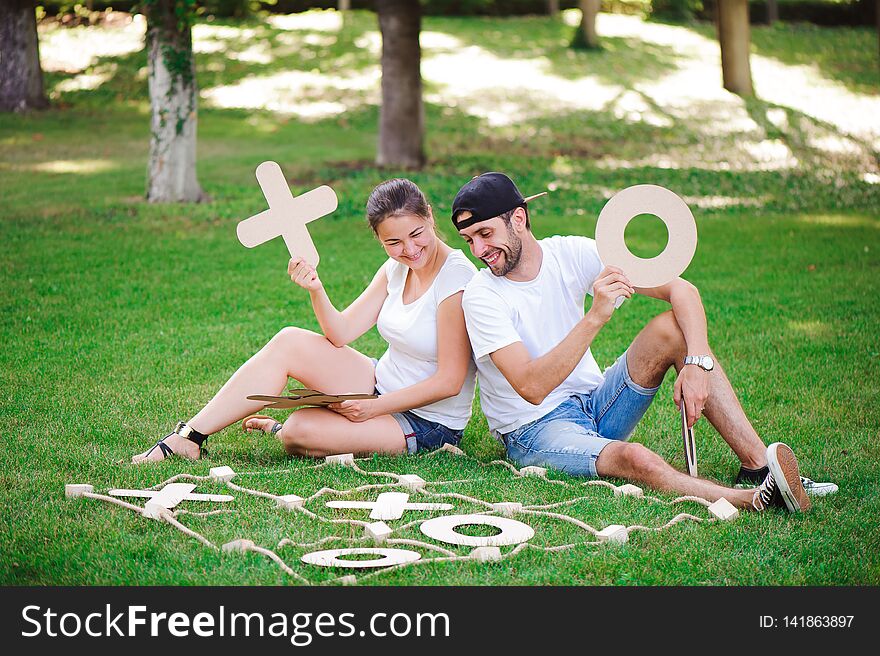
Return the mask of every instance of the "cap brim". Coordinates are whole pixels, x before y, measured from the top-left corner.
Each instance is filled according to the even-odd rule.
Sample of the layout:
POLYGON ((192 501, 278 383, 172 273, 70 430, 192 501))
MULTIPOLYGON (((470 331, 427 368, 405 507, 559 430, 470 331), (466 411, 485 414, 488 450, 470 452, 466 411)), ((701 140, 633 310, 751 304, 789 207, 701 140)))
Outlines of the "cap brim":
POLYGON ((544 196, 548 194, 549 193, 545 191, 538 194, 537 194, 524 198, 524 202, 527 203, 542 196, 544 196))

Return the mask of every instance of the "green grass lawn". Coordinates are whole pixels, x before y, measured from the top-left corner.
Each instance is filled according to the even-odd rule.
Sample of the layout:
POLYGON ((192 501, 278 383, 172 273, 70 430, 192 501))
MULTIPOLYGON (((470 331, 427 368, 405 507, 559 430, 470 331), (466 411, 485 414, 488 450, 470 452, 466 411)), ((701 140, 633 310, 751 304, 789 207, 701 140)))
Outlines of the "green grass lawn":
MULTIPOLYGON (((3 240, 0 315, 3 430, 0 583, 9 584, 295 584, 264 556, 213 552, 168 526, 93 500, 65 500, 64 483, 89 482, 97 489, 151 486, 179 472, 203 474, 217 464, 257 473, 234 481, 267 492, 307 496, 324 486, 344 488, 376 482, 347 469, 311 469, 308 461, 287 458, 277 443, 230 428, 210 438, 210 458, 194 463, 177 460, 139 468, 124 463, 206 402, 241 362, 286 324, 317 330, 307 297, 285 276, 287 256, 281 240, 249 251, 235 240, 234 224, 265 206, 252 172, 263 159, 278 160, 296 192, 329 183, 341 199, 338 212, 309 226, 322 257, 321 277, 339 307, 352 301, 386 258, 363 220, 363 205, 374 184, 400 173, 373 167, 378 111, 369 101, 338 116, 308 122, 270 112, 203 107, 199 116, 199 179, 213 200, 206 205, 149 205, 143 202, 148 132, 143 52, 105 57, 94 66, 113 64, 113 76, 95 90, 57 93, 52 111, 0 118, 0 236, 3 240)), ((527 551, 498 564, 434 563, 372 577, 370 584, 846 585, 880 583, 880 397, 878 274, 880 270, 880 185, 869 182, 874 147, 856 139, 861 155, 823 153, 809 135, 834 128, 794 109, 755 100, 743 105, 767 138, 785 143, 799 163, 789 168, 707 166, 707 152, 735 152, 742 133, 706 134, 698 116, 661 125, 622 119, 611 111, 558 110, 495 129, 461 107, 427 104, 429 167, 411 177, 425 190, 453 246, 463 246, 445 221, 460 184, 485 169, 507 170, 525 193, 556 189, 533 208, 535 234, 592 234, 607 192, 644 181, 664 185, 689 199, 697 217, 700 243, 686 277, 701 289, 713 343, 761 436, 793 445, 807 476, 840 484, 839 495, 818 500, 808 515, 752 514, 724 524, 683 523, 658 533, 634 533, 626 546, 607 548, 585 546, 553 554, 527 551), (786 113, 787 128, 763 120, 771 109, 786 113), (675 166, 651 161, 650 156, 675 152, 675 166)), ((605 52, 566 54, 567 27, 548 18, 496 19, 428 18, 423 28, 482 45, 502 60, 545 57, 554 75, 576 78, 573 66, 621 69, 617 79, 628 89, 676 64, 676 53, 620 38, 605 52)), ((504 467, 482 465, 502 455, 477 408, 462 445, 469 456, 381 457, 361 464, 366 469, 418 474, 428 481, 467 480, 435 488, 495 501, 547 504, 583 493, 535 479, 516 479, 504 467)), ((327 74, 376 65, 357 38, 376 29, 373 15, 357 11, 333 43, 307 38, 293 54, 274 44, 275 63, 252 65, 207 52, 198 59, 202 89, 279 69, 327 74)), ((358 536, 350 527, 328 527, 259 498, 237 496, 230 514, 180 519, 218 544, 242 537, 272 548, 284 537, 303 542, 329 535, 358 536)), ((876 67, 876 49, 854 49, 860 30, 806 30, 776 26, 784 34, 766 54, 761 27, 754 30, 758 52, 792 64, 814 48, 851 53, 855 63, 823 58, 823 74, 871 97, 878 85, 846 71, 876 67)), ((600 528, 613 523, 659 527, 681 511, 707 516, 698 505, 666 507, 586 488, 589 499, 559 510, 600 528)), ((633 438, 684 467, 670 376, 633 438)), ((663 304, 641 297, 621 308, 598 338, 594 352, 601 366, 609 365, 663 304)), ((701 475, 732 482, 739 463, 705 420, 697 428, 701 475)), ((549 519, 529 518, 541 547, 582 540, 582 532, 549 519)), ((627 234, 635 250, 646 254, 662 245, 662 233, 647 222, 627 234)), ((316 583, 339 575, 298 563, 304 550, 284 546, 277 553, 316 583)), ((378 358, 384 346, 373 330, 353 345, 378 358)), ((277 42, 281 30, 254 20, 242 26, 277 42)), ((47 76, 50 89, 75 75, 55 71, 47 76)), ((229 39, 230 52, 247 48, 248 38, 229 39)), ((198 491, 221 492, 220 485, 202 484, 198 491)), ((479 510, 461 502, 455 512, 479 510)), ((419 538, 413 527, 399 537, 419 538)))

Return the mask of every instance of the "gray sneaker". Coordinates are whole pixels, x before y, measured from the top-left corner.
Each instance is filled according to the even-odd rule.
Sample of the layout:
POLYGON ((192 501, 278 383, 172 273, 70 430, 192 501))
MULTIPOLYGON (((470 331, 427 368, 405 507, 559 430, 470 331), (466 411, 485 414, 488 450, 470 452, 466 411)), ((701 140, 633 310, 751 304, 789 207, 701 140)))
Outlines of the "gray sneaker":
POLYGON ((839 490, 838 486, 832 482, 816 482, 806 477, 801 476, 801 481, 807 495, 817 497, 835 494, 839 490))

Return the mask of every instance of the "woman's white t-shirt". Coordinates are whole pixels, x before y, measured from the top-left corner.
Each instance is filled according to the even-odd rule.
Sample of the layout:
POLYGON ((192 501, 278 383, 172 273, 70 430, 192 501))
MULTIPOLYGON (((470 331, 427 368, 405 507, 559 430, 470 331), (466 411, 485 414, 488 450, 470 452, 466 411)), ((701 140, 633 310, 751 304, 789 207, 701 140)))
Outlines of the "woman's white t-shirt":
MULTIPOLYGON (((476 268, 460 250, 453 250, 448 255, 428 290, 412 303, 404 304, 402 296, 409 268, 391 258, 383 265, 388 282, 387 289, 388 295, 380 311, 377 322, 377 330, 390 346, 376 365, 376 388, 381 395, 417 384, 435 374, 438 368, 437 311, 441 302, 464 289, 476 272, 476 268)), ((417 416, 439 423, 454 430, 464 429, 470 417, 475 387, 476 370, 473 359, 469 357, 468 370, 463 387, 457 395, 411 410, 417 416)))

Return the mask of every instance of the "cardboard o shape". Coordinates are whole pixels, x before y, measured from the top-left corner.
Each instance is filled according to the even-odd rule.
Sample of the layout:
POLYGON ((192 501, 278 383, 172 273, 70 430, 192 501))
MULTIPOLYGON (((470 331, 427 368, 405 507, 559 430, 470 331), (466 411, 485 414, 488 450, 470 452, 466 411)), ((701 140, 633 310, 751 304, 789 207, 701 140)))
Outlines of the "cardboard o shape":
POLYGON ((270 208, 237 224, 237 236, 242 245, 252 248, 279 236, 283 237, 291 257, 303 257, 308 264, 316 268, 319 261, 319 256, 305 224, 335 211, 339 203, 335 193, 329 186, 323 185, 294 198, 279 165, 271 160, 260 164, 256 170, 256 176, 270 208))
POLYGON ((469 515, 450 515, 434 518, 424 522, 419 526, 422 533, 433 539, 451 544, 477 547, 486 546, 502 546, 518 544, 529 541, 534 535, 534 530, 526 524, 509 518, 485 515, 467 514, 469 515), (454 528, 464 525, 488 525, 501 529, 501 533, 491 536, 469 536, 456 532, 454 528))
POLYGON ((596 244, 599 255, 604 264, 620 267, 635 287, 652 288, 661 286, 673 280, 685 270, 693 258, 697 243, 696 221, 686 203, 677 195, 668 189, 655 185, 643 184, 629 187, 615 194, 605 205, 599 215, 596 228, 596 244), (626 227, 633 217, 644 213, 655 215, 663 221, 668 230, 668 241, 664 251, 654 258, 641 258, 632 254, 626 245, 624 235, 626 227))
POLYGON ((416 561, 421 559, 421 554, 412 550, 381 548, 346 548, 307 553, 300 558, 302 562, 323 567, 332 567, 355 568, 359 569, 392 566, 416 561), (350 560, 339 558, 345 555, 360 555, 362 554, 376 554, 377 558, 369 560, 350 560))

